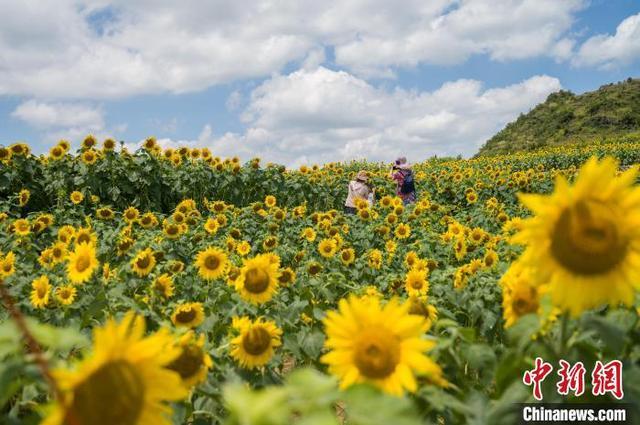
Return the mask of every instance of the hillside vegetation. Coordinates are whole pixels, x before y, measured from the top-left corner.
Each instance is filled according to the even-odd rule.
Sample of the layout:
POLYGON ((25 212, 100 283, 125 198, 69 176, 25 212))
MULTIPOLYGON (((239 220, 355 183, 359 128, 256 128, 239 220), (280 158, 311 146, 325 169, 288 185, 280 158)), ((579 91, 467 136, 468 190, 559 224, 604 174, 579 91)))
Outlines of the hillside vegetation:
POLYGON ((490 155, 535 150, 545 146, 551 146, 569 143, 582 143, 603 140, 640 130, 640 79, 630 78, 622 82, 602 86, 597 90, 579 95, 563 90, 549 95, 545 102, 540 104, 526 114, 521 114, 517 120, 511 123, 485 143, 477 155, 490 155))

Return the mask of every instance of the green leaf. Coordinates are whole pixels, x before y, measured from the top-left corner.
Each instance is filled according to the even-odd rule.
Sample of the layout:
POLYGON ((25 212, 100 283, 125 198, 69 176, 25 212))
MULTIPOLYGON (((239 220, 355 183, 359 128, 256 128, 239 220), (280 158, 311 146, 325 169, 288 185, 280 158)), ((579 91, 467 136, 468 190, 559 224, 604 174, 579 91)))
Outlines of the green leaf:
POLYGON ((285 388, 270 388, 259 391, 253 391, 242 384, 233 384, 225 386, 223 392, 225 401, 229 412, 229 416, 226 423, 230 425, 280 425, 288 423, 289 411, 286 403, 287 397, 287 392, 285 388))
POLYGON ((419 394, 425 398, 429 404, 431 408, 441 412, 450 409, 455 412, 460 413, 465 415, 469 413, 470 409, 464 402, 440 388, 432 386, 425 386, 420 390, 419 394))
POLYGON ((357 385, 349 388, 344 394, 344 398, 347 416, 347 423, 351 425, 386 425, 390 424, 399 425, 413 425, 421 422, 418 414, 412 402, 406 397, 397 397, 384 394, 372 386, 366 385, 357 385))
POLYGON ((610 352, 617 353, 621 352, 625 343, 625 333, 623 328, 609 318, 589 314, 584 316, 582 320, 582 326, 587 329, 595 330, 606 345, 606 350, 610 352))
POLYGON ((471 367, 479 370, 487 368, 491 368, 495 365, 496 359, 496 355, 493 348, 483 344, 474 344, 470 345, 466 351, 466 357, 471 367))

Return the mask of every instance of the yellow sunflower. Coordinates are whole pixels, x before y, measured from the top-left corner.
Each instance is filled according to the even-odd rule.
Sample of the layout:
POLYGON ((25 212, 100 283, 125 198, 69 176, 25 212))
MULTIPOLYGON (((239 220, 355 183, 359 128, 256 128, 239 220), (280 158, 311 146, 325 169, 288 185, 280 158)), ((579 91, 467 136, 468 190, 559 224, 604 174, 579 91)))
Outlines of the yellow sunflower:
POLYGON ((140 217, 139 222, 142 228, 149 229, 154 227, 158 224, 158 220, 156 216, 151 212, 147 212, 140 217))
POLYGON ((174 275, 182 272, 183 271, 185 266, 183 262, 179 260, 173 260, 168 263, 168 269, 172 275, 174 275))
POLYGON ((422 339, 428 325, 423 317, 409 314, 410 303, 399 304, 395 298, 382 307, 379 299, 374 297, 358 298, 352 295, 347 299, 339 300, 339 311, 330 311, 324 321, 327 338, 324 346, 331 351, 321 357, 321 361, 329 366, 329 371, 340 379, 340 388, 346 388, 357 383, 368 382, 391 394, 402 395, 405 390, 416 392, 418 385, 414 374, 425 375, 432 381, 445 385, 440 367, 423 353, 435 346, 435 342, 422 339))
POLYGON ((99 265, 96 255, 95 245, 85 243, 83 244, 76 244, 74 251, 67 256, 67 273, 69 280, 73 283, 78 284, 87 282, 91 277, 99 265))
POLYGON ((270 208, 276 206, 277 201, 274 195, 267 195, 265 198, 264 202, 267 207, 270 208))
POLYGON ((58 302, 63 305, 69 305, 73 303, 75 299, 77 293, 77 289, 72 285, 64 285, 56 288, 55 293, 55 297, 58 302))
POLYGON ((278 288, 278 279, 280 275, 279 267, 279 263, 272 262, 269 255, 262 254, 252 258, 243 260, 243 266, 240 271, 240 275, 235 282, 236 291, 240 294, 241 298, 253 304, 262 304, 271 300, 278 288))
POLYGON ((183 233, 183 229, 180 225, 173 223, 165 222, 163 226, 163 232, 166 237, 173 240, 179 238, 182 233, 183 233))
POLYGON ((15 233, 20 236, 28 236, 31 231, 31 227, 30 222, 26 219, 18 219, 13 222, 13 228, 15 233))
POLYGON ((296 277, 296 273, 295 272, 292 268, 288 267, 281 269, 280 277, 278 278, 278 282, 280 286, 286 286, 291 284, 295 281, 296 277))
POLYGON ((70 199, 72 203, 77 205, 78 204, 82 202, 84 198, 84 196, 81 192, 77 191, 73 191, 70 195, 70 199))
POLYGON ((484 267, 490 269, 494 267, 497 263, 498 259, 498 257, 497 253, 493 250, 489 249, 490 250, 487 250, 484 257, 483 258, 483 263, 484 267))
POLYGON ((72 240, 75 235, 75 229, 74 227, 69 225, 65 225, 65 226, 60 227, 57 232, 57 237, 60 242, 67 244, 69 244, 72 240))
POLYGON ((459 260, 463 260, 467 253, 467 246, 465 238, 462 236, 457 236, 455 242, 454 247, 454 251, 456 259, 459 260))
POLYGON ((75 235, 75 244, 82 244, 86 243, 87 244, 96 245, 97 241, 97 235, 93 232, 91 228, 85 227, 76 230, 75 235))
MULTIPOLYGON (((47 269, 51 269, 54 265, 54 261, 52 253, 52 248, 45 248, 40 254, 38 258, 38 263, 43 267, 47 269)), ((1 272, 0 275, 1 277, 1 272)))
POLYGON ((10 277, 15 271, 15 254, 10 250, 0 261, 0 278, 10 277))
POLYGON ((171 319, 175 326, 193 328, 199 326, 205 319, 203 305, 198 302, 194 303, 184 303, 177 306, 172 314, 171 319))
POLYGON ((639 172, 635 166, 616 177, 617 163, 612 157, 599 161, 594 156, 581 167, 574 185, 570 186, 564 177, 558 175, 554 192, 549 195, 520 195, 521 202, 534 212, 534 216, 523 221, 521 231, 513 238, 514 242, 525 244, 526 248, 521 258, 525 265, 532 267, 539 283, 549 283, 549 288, 554 304, 575 316, 586 310, 605 304, 614 306, 620 303, 632 305, 635 293, 640 287, 640 187, 633 185, 639 172))
POLYGON ((212 217, 208 218, 204 225, 204 228, 207 233, 212 235, 216 234, 220 227, 218 220, 212 217))
POLYGON ((427 295, 429 288, 429 282, 427 278, 427 274, 426 270, 412 269, 406 274, 405 281, 405 288, 407 292, 410 296, 418 296, 427 295))
POLYGON ((274 352, 274 348, 281 345, 281 338, 282 332, 273 321, 267 321, 259 318, 252 322, 248 317, 234 318, 233 319, 232 326, 239 334, 231 340, 231 348, 230 355, 244 368, 249 369, 263 366, 269 362, 273 356, 274 352))
POLYGON ((131 261, 131 266, 134 272, 140 277, 144 277, 148 275, 153 269, 156 264, 156 259, 153 252, 150 247, 138 252, 135 256, 131 261))
POLYGON ((208 280, 214 280, 224 275, 228 265, 228 256, 221 250, 214 247, 209 247, 197 253, 195 263, 198 268, 198 272, 201 278, 208 280))
POLYGON ((109 208, 105 207, 101 208, 96 209, 96 215, 99 219, 104 220, 109 220, 114 219, 115 215, 114 211, 109 208))
POLYGON ((45 228, 49 227, 53 224, 54 220, 53 216, 50 214, 41 214, 37 217, 36 221, 42 223, 45 228))
POLYGON ((9 162, 12 156, 12 151, 4 147, 0 147, 0 162, 7 163, 9 162))
POLYGON ((320 255, 326 258, 332 258, 336 254, 338 247, 335 239, 331 238, 327 238, 320 241, 318 245, 318 251, 320 255))
POLYGON ((160 294, 163 298, 167 299, 174 295, 174 291, 173 280, 171 276, 165 273, 156 278, 153 283, 152 288, 156 293, 160 294))
POLYGON ((97 161, 98 157, 98 153, 94 150, 93 149, 89 149, 89 150, 84 151, 81 156, 82 161, 86 164, 88 165, 92 165, 93 164, 97 161))
POLYGON ((165 367, 179 374, 183 385, 186 389, 190 389, 197 385, 205 380, 209 369, 213 366, 212 360, 208 353, 204 350, 205 339, 205 335, 201 334, 196 339, 194 331, 189 329, 179 340, 175 345, 180 349, 180 355, 165 367))
POLYGON ((123 212, 123 217, 127 223, 131 223, 136 221, 138 218, 140 214, 138 209, 134 207, 129 207, 123 212))
POLYGON ((18 198, 19 204, 21 207, 26 206, 30 198, 31 192, 27 189, 22 189, 19 193, 18 198))
POLYGON ((129 237, 125 236, 119 239, 116 244, 117 250, 118 255, 120 256, 127 252, 131 247, 134 243, 134 240, 129 237))
POLYGON ((310 227, 304 228, 301 234, 301 237, 306 239, 307 241, 311 242, 315 241, 316 237, 316 233, 314 229, 310 227))
POLYGON ((64 149, 63 149, 59 146, 53 146, 49 151, 49 158, 55 161, 56 161, 64 156, 64 149))
POLYGON ((91 353, 73 370, 55 370, 55 379, 64 396, 45 419, 43 425, 83 424, 102 425, 122 424, 137 425, 169 425, 172 411, 166 402, 180 400, 187 396, 187 390, 182 386, 179 374, 165 367, 180 355, 180 350, 172 344, 172 338, 165 329, 144 338, 145 328, 144 319, 129 312, 119 324, 112 319, 108 320, 104 326, 93 329, 94 343, 91 353))
POLYGON ((417 260, 419 259, 418 254, 414 251, 410 251, 405 254, 404 263, 407 268, 412 268, 417 260))
POLYGON ((545 286, 538 286, 532 278, 531 269, 520 267, 516 262, 503 277, 500 282, 502 287, 503 301, 503 315, 505 322, 505 328, 512 326, 519 318, 527 314, 533 313, 537 313, 541 310, 540 301, 540 297, 545 290, 545 286))
POLYGON ((409 225, 402 223, 401 222, 396 228, 394 233, 397 239, 404 239, 408 238, 411 234, 411 229, 409 225))
POLYGON ((367 253, 367 257, 368 265, 372 268, 378 270, 381 268, 382 264, 382 253, 380 250, 376 249, 372 249, 367 253))
POLYGON ((43 275, 33 280, 32 285, 32 290, 30 296, 30 301, 33 307, 38 308, 42 308, 46 307, 48 303, 51 290, 50 282, 48 277, 43 275))
POLYGON ((273 236, 268 236, 263 242, 262 246, 265 251, 269 251, 275 249, 278 245, 278 241, 277 237, 273 236))
POLYGON ((103 151, 108 152, 110 152, 114 150, 116 146, 116 142, 114 139, 108 138, 103 141, 103 151))
POLYGON ((340 258, 341 262, 346 266, 347 266, 353 263, 355 259, 355 252, 353 248, 346 248, 341 251, 340 258))
POLYGON ((244 256, 245 256, 250 253, 251 249, 251 245, 247 241, 243 241, 239 243, 238 243, 236 247, 236 251, 239 255, 244 256))
POLYGON ((90 149, 97 145, 97 139, 92 134, 86 136, 82 143, 82 148, 85 149, 90 149))

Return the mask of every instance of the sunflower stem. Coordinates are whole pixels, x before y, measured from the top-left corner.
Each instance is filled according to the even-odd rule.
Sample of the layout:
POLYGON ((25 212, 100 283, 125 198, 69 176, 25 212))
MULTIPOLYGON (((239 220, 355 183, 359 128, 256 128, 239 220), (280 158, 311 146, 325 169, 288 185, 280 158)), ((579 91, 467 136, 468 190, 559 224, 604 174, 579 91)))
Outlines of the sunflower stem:
POLYGON ((564 312, 562 315, 560 333, 560 337, 558 354, 560 358, 564 357, 567 346, 568 332, 568 326, 569 318, 568 313, 564 312))
POLYGON ((47 361, 44 356, 41 348, 37 341, 28 328, 24 316, 16 305, 2 279, 0 279, 0 297, 7 310, 14 321, 18 329, 21 333, 26 343, 30 353, 34 356, 36 362, 42 374, 47 381, 54 395, 57 400, 62 400, 62 395, 55 380, 52 375, 47 361))

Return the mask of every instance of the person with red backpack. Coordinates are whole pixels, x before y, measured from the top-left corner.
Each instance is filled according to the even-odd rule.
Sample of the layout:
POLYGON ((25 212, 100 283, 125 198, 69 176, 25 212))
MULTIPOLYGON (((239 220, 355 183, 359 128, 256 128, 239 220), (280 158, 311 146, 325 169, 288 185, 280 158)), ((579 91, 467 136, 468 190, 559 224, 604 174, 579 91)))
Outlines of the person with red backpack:
POLYGON ((391 178, 396 181, 396 193, 402 200, 404 205, 415 202, 417 200, 413 171, 407 161, 406 157, 399 157, 395 162, 390 173, 391 178))

